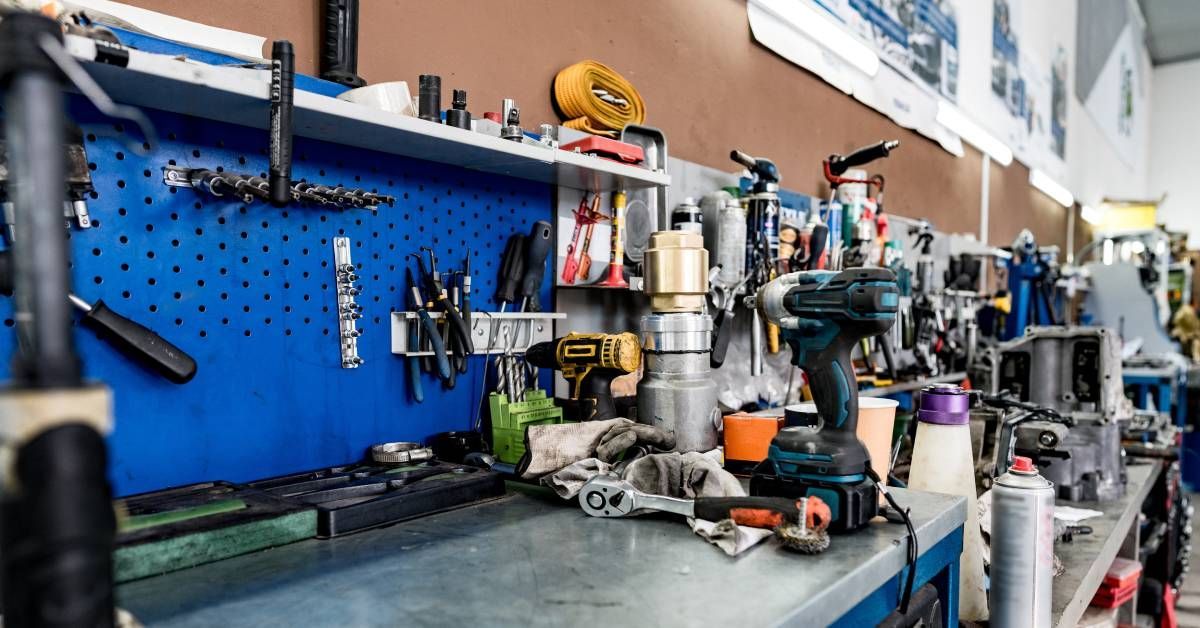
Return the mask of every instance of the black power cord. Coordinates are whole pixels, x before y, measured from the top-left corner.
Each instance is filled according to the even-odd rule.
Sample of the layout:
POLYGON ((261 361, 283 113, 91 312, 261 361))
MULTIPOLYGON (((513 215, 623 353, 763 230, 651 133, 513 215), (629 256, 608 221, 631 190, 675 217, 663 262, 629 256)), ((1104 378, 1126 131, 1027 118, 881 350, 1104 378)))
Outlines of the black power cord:
POLYGON ((916 564, 919 553, 917 536, 912 522, 910 510, 906 508, 901 508, 879 477, 871 468, 867 467, 866 472, 869 478, 875 483, 877 488, 884 496, 890 507, 901 516, 907 529, 909 541, 907 545, 907 573, 903 593, 898 608, 900 615, 907 614, 915 582, 916 564))

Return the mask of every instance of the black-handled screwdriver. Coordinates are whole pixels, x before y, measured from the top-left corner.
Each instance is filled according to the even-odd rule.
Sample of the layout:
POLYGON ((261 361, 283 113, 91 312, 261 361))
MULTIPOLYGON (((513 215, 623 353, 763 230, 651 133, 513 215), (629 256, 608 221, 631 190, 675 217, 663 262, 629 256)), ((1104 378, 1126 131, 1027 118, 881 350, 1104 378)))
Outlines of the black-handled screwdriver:
POLYGON ((500 304, 500 312, 504 312, 509 304, 515 304, 517 298, 525 268, 525 236, 520 234, 513 234, 507 242, 503 253, 495 300, 500 304))
POLYGON ((133 360, 140 362, 173 383, 184 384, 194 378, 198 367, 192 357, 148 328, 117 313, 100 300, 90 303, 71 293, 68 300, 83 313, 81 322, 103 340, 133 360))
POLYGON ((539 293, 545 270, 545 263, 553 243, 552 238, 553 231, 550 222, 540 220, 535 222, 526 241, 526 247, 525 266, 519 291, 522 298, 522 311, 540 311, 539 293))
MULTIPOLYGON (((73 305, 83 311, 82 321, 85 326, 93 330, 96 335, 131 359, 151 369, 170 381, 180 384, 190 381, 197 371, 196 363, 189 355, 151 330, 115 312, 99 299, 92 305, 77 295, 69 294, 68 298, 73 305)), ((12 255, 10 250, 0 251, 0 294, 11 296, 14 290, 13 279, 12 255)))

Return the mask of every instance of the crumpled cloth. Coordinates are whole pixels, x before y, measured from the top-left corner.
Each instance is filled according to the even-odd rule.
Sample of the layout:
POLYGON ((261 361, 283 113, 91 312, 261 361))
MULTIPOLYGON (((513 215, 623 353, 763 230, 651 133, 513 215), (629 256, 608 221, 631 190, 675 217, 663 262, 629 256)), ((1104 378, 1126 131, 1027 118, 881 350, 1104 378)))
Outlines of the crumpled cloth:
POLYGON ((617 418, 608 420, 573 423, 528 426, 526 433, 527 456, 518 471, 523 479, 537 479, 584 459, 595 458, 608 462, 614 460, 629 448, 638 444, 654 449, 667 450, 674 448, 675 442, 673 434, 659 428, 637 423, 625 418, 617 418))
MULTIPOLYGON (((564 499, 573 499, 591 477, 602 474, 613 474, 629 482, 640 491, 651 494, 690 499, 701 497, 745 496, 745 492, 737 478, 722 468, 718 459, 711 455, 698 452, 679 453, 671 452, 646 455, 635 460, 614 465, 595 458, 586 458, 568 465, 557 472, 543 477, 541 481, 564 499)), ((688 518, 688 523, 694 532, 729 555, 734 556, 772 535, 771 530, 739 526, 728 520, 717 522, 688 518)), ((630 513, 634 515, 650 512, 642 510, 630 513)))

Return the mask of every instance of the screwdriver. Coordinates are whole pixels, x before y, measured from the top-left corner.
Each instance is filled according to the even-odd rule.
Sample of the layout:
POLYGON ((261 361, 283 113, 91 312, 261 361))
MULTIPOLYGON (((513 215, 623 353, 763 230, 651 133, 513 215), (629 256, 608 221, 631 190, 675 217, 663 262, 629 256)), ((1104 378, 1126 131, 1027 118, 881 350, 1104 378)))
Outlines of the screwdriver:
POLYGON ((500 304, 500 312, 504 313, 509 303, 515 303, 521 280, 524 274, 525 260, 525 236, 520 234, 513 234, 507 242, 503 253, 495 300, 500 304))
POLYGON ((72 304, 83 312, 81 322, 103 340, 116 348, 128 357, 145 365, 173 383, 182 384, 191 380, 196 375, 197 365, 193 358, 151 330, 130 319, 122 316, 110 308, 100 299, 91 304, 74 294, 69 294, 68 298, 72 304))
MULTIPOLYGON (((197 365, 193 358, 151 330, 115 312, 100 299, 91 304, 77 295, 69 294, 68 298, 73 305, 83 311, 82 323, 103 340, 134 361, 154 371, 173 383, 182 384, 191 380, 196 375, 197 365)), ((13 281, 12 254, 10 250, 0 251, 0 294, 11 296, 14 290, 13 281)))
MULTIPOLYGON (((548 221, 540 220, 534 223, 526 240, 526 248, 525 267, 519 290, 522 301, 521 311, 541 312, 539 293, 545 272, 545 265, 552 243, 552 226, 548 221)), ((523 365, 519 372, 521 376, 519 393, 523 398, 527 376, 526 370, 523 365)), ((527 337, 527 345, 531 343, 532 321, 526 323, 527 337)), ((520 336, 519 332, 514 334, 513 343, 520 336)), ((536 382, 537 372, 535 368, 532 373, 536 382)))

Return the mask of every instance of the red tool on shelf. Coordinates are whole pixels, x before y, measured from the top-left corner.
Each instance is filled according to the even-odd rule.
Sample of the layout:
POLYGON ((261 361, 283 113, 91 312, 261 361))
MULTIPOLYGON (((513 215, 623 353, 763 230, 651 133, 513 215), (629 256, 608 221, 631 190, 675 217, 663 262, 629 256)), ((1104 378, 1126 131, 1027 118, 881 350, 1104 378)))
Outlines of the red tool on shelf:
POLYGON ((607 217, 599 211, 600 195, 594 193, 590 207, 587 200, 586 192, 574 212, 575 222, 572 238, 567 248, 564 266, 561 276, 562 282, 567 285, 573 285, 577 277, 586 281, 587 272, 590 267, 590 255, 588 251, 591 233, 595 224, 607 217), (575 254, 581 230, 583 226, 587 226, 587 235, 583 249, 577 259, 575 254), (581 265, 586 260, 587 269, 581 265))
POLYGON ((640 146, 608 138, 596 136, 590 136, 580 140, 562 145, 560 149, 570 152, 580 152, 623 163, 632 164, 641 164, 645 159, 644 149, 640 146))

